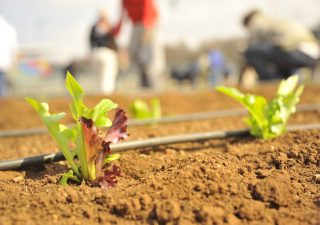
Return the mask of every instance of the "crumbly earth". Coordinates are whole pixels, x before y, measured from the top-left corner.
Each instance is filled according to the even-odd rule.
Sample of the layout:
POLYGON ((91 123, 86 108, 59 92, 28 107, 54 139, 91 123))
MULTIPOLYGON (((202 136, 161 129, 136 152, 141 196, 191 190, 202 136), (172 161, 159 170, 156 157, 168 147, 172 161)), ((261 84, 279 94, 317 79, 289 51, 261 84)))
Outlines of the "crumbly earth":
MULTIPOLYGON (((243 138, 233 138, 193 142, 128 151, 121 154, 121 159, 116 163, 120 166, 122 174, 116 187, 108 190, 82 185, 72 184, 65 188, 55 184, 67 169, 65 162, 51 164, 38 168, 32 168, 22 171, 12 171, 0 172, 0 225, 21 224, 279 224, 319 224, 320 218, 320 130, 290 132, 281 137, 270 140, 260 140, 249 137, 243 138)), ((160 96, 164 114, 171 115, 191 112, 240 107, 237 103, 221 95, 210 92, 196 92, 192 93, 169 93, 160 96)), ((209 120, 129 128, 130 140, 159 136, 213 130, 245 128, 244 118, 235 116, 209 120)), ((0 138, 0 160, 10 159, 55 151, 58 150, 48 134, 31 136, 0 138)), ((41 126, 40 121, 32 109, 20 99, 0 100, 0 129, 5 130, 41 126)), ((290 120, 291 124, 320 123, 320 111, 296 113, 290 120)), ((307 87, 302 98, 303 103, 320 103, 320 87, 307 87)), ((67 110, 68 99, 51 99, 52 111, 57 112, 67 110)), ((115 96, 111 98, 122 107, 127 109, 134 96, 115 96)), ((252 91, 271 97, 274 90, 274 86, 252 91)), ((99 97, 88 97, 86 102, 91 106, 98 101, 99 97)), ((71 122, 71 118, 66 118, 65 122, 71 122)))

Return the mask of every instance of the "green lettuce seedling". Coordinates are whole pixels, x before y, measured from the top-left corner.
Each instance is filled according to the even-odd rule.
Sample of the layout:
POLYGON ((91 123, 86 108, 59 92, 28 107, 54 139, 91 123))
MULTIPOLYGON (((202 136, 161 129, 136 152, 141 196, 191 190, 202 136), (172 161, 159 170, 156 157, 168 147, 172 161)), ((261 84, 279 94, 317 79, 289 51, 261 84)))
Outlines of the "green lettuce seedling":
POLYGON ((146 102, 138 99, 133 102, 131 106, 131 110, 132 114, 135 119, 157 119, 161 118, 161 107, 160 100, 157 98, 153 98, 150 102, 150 108, 149 106, 146 102))
POLYGON ((111 154, 110 144, 119 142, 118 141, 127 137, 126 129, 127 125, 127 118, 124 111, 118 108, 117 104, 108 99, 103 99, 92 109, 86 107, 83 102, 84 92, 82 88, 68 71, 65 84, 68 91, 72 97, 72 101, 70 108, 73 118, 77 124, 73 127, 69 127, 58 122, 65 116, 65 113, 50 114, 48 103, 43 102, 41 103, 31 98, 26 98, 26 100, 38 113, 42 121, 46 126, 50 134, 54 138, 67 161, 71 170, 63 175, 59 183, 66 186, 69 179, 79 182, 85 181, 90 184, 106 188, 114 186, 117 182, 116 177, 121 175, 119 168, 115 166, 108 168, 111 161, 119 158, 119 154, 111 154), (107 116, 109 111, 116 109, 113 122, 107 116), (103 137, 99 132, 100 127, 110 127, 103 137))
POLYGON ((291 114, 295 113, 296 109, 295 105, 299 102, 299 98, 303 91, 304 87, 303 85, 297 86, 299 80, 298 75, 293 75, 286 80, 282 80, 278 88, 276 97, 268 103, 266 99, 262 96, 255 95, 249 94, 244 94, 234 88, 230 87, 220 86, 216 88, 216 90, 227 95, 241 103, 248 111, 250 116, 246 121, 251 128, 250 132, 253 136, 265 139, 273 138, 282 135, 286 130, 286 125, 291 114))

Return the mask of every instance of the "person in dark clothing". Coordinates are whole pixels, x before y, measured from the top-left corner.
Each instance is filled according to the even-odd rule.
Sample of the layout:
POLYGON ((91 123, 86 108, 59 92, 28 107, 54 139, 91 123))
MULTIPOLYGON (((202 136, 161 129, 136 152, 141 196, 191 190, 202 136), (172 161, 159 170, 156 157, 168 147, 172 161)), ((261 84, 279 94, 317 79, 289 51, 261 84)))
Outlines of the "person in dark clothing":
POLYGON ((119 22, 116 26, 112 26, 107 16, 106 12, 102 12, 99 17, 97 21, 93 26, 90 33, 90 45, 92 52, 93 56, 93 60, 95 64, 95 68, 97 69, 100 79, 98 84, 100 88, 100 92, 107 94, 112 93, 115 88, 116 78, 118 71, 117 46, 115 38, 119 32, 121 27, 121 23, 122 15, 119 22))
POLYGON ((299 68, 304 67, 314 68, 320 55, 320 50, 316 39, 312 32, 300 25, 292 22, 270 17, 255 9, 246 15, 243 20, 243 25, 247 28, 249 35, 248 47, 244 53, 247 64, 253 67, 256 71, 260 80, 280 79, 288 77, 296 72, 299 68))
POLYGON ((117 45, 115 40, 115 36, 119 33, 121 25, 121 21, 119 22, 117 26, 113 27, 112 26, 109 22, 105 13, 101 13, 101 14, 98 20, 93 26, 90 33, 90 45, 91 49, 102 47, 105 47, 115 51, 117 50, 117 45))

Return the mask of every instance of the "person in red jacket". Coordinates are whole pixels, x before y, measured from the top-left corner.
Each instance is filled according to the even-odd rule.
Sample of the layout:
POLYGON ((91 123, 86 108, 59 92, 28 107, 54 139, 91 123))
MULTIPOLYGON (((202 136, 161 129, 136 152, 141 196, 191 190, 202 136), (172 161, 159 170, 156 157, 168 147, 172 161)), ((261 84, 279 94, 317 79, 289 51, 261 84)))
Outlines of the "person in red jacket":
POLYGON ((140 80, 141 86, 145 88, 149 88, 156 87, 160 80, 155 78, 155 66, 159 60, 157 57, 157 47, 155 41, 156 26, 158 21, 159 15, 158 10, 155 4, 154 0, 122 0, 122 6, 125 13, 126 12, 127 16, 131 21, 133 26, 132 29, 129 47, 129 51, 131 60, 137 67, 139 71, 140 75, 140 80))

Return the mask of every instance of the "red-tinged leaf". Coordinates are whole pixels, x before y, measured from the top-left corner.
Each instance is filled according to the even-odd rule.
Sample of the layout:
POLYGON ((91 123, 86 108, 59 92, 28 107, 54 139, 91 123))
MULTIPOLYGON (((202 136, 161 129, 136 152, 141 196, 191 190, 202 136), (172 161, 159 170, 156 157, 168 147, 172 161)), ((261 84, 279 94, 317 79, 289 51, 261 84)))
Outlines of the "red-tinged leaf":
POLYGON ((98 130, 91 119, 87 119, 84 117, 80 117, 80 119, 79 120, 82 127, 84 139, 85 141, 86 150, 88 162, 94 162, 96 159, 100 151, 102 150, 101 145, 103 140, 101 136, 98 134, 98 130))
POLYGON ((109 151, 110 149, 109 145, 112 143, 114 144, 119 142, 122 139, 124 139, 128 137, 128 134, 126 133, 127 125, 127 116, 125 115, 125 111, 121 109, 117 109, 112 125, 108 130, 103 142, 102 146, 104 149, 109 151))
POLYGON ((94 124, 93 119, 87 119, 84 117, 80 117, 79 121, 80 121, 82 127, 84 140, 85 142, 86 153, 89 165, 93 165, 95 168, 95 175, 93 179, 93 184, 98 185, 105 188, 112 187, 116 184, 116 177, 120 175, 120 169, 114 166, 113 165, 112 170, 104 170, 105 160, 106 156, 111 153, 110 144, 112 143, 116 143, 120 140, 125 138, 128 136, 126 132, 127 126, 127 118, 124 111, 121 109, 117 109, 112 125, 108 130, 104 139, 100 136, 98 132, 98 128, 94 124))
POLYGON ((113 165, 110 171, 106 169, 102 171, 102 175, 97 178, 93 183, 96 185, 98 185, 103 188, 110 188, 115 187, 115 186, 117 183, 117 177, 121 176, 120 168, 114 165, 113 165))
POLYGON ((104 160, 107 154, 111 154, 110 144, 119 142, 119 140, 124 139, 128 137, 128 134, 126 133, 127 125, 127 118, 125 114, 125 111, 121 109, 117 109, 113 120, 112 125, 108 130, 105 137, 102 142, 101 146, 103 150, 103 151, 99 152, 98 156, 96 160, 96 171, 101 171, 104 164, 104 160))

